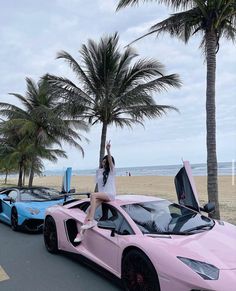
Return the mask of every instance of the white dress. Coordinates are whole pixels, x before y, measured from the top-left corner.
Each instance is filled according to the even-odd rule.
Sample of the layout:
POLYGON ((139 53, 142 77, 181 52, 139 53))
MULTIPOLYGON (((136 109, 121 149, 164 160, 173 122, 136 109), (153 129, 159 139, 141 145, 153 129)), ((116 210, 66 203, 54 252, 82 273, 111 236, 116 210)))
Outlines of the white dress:
POLYGON ((96 182, 98 186, 98 191, 107 194, 108 198, 112 201, 113 200, 115 200, 116 193, 115 180, 115 168, 112 168, 114 169, 110 171, 105 186, 103 186, 103 173, 104 169, 100 168, 101 169, 97 169, 96 174, 96 182))

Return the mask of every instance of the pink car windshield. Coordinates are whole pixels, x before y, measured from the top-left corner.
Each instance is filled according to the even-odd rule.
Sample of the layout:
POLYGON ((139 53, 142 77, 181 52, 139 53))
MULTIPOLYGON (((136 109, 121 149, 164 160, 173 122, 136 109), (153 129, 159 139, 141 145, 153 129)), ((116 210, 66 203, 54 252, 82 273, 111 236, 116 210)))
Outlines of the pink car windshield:
POLYGON ((214 221, 207 217, 202 215, 201 214, 183 206, 165 200, 163 201, 156 201, 139 203, 129 204, 123 205, 122 207, 129 215, 132 219, 137 225, 144 234, 161 234, 159 233, 178 234, 180 235, 185 234, 191 234, 196 232, 203 231, 211 229, 214 225, 214 221))

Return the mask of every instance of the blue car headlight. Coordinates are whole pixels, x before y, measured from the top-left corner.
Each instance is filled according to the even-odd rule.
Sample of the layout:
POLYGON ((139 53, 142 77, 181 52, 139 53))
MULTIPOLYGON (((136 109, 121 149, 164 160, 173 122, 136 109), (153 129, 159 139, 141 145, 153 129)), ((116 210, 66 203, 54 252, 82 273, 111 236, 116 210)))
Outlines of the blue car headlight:
POLYGON ((37 215, 40 211, 39 209, 35 208, 29 208, 29 207, 25 209, 28 211, 33 215, 37 215))
POLYGON ((205 280, 218 280, 219 276, 219 269, 213 265, 203 262, 187 258, 178 256, 177 258, 180 260, 189 267, 195 272, 199 275, 205 280))

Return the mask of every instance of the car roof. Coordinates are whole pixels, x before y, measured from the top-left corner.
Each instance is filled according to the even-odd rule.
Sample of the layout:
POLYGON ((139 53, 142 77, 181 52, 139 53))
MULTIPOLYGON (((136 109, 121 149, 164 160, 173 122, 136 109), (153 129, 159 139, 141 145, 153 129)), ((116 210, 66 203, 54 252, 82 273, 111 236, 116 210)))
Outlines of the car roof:
MULTIPOLYGON (((110 204, 116 207, 122 206, 122 205, 138 203, 144 202, 157 201, 165 201, 166 199, 159 198, 155 196, 142 195, 132 194, 124 194, 120 195, 117 195, 115 200, 113 201, 107 202, 110 204)), ((66 208, 70 208, 75 206, 76 204, 85 202, 85 201, 89 202, 91 200, 88 198, 85 198, 74 201, 71 201, 71 203, 68 199, 68 205, 67 203, 63 206, 66 208)))
POLYGON ((157 201, 161 201, 166 200, 155 196, 144 195, 130 194, 124 194, 122 195, 118 195, 116 196, 116 200, 114 200, 112 204, 119 206, 126 204, 130 204, 144 202, 157 201))

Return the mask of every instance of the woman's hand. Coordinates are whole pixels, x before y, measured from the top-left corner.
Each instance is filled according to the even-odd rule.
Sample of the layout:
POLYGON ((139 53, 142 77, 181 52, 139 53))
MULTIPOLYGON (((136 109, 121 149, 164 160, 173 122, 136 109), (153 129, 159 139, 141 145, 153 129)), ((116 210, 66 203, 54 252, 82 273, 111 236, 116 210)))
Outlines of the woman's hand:
POLYGON ((108 160, 110 169, 112 171, 114 167, 110 151, 111 143, 110 139, 106 144, 106 148, 108 156, 108 160))
POLYGON ((111 144, 110 141, 111 143, 110 139, 106 144, 106 150, 109 151, 110 151, 111 144))

